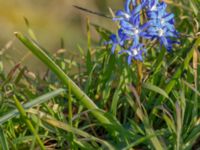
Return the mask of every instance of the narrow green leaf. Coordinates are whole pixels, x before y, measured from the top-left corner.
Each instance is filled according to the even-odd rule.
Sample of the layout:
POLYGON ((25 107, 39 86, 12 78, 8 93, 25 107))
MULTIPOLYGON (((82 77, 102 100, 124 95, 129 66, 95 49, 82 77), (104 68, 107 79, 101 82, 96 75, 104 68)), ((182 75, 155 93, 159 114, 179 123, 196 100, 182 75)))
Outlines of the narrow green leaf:
POLYGON ((200 92, 189 83, 183 80, 181 81, 189 88, 193 91, 196 93, 194 94, 197 94, 200 98, 200 92))
POLYGON ((110 110, 113 115, 116 116, 117 115, 117 111, 118 103, 121 92, 120 88, 121 90, 121 86, 119 83, 119 85, 115 92, 113 97, 111 106, 111 110, 110 110))
POLYGON ((167 93, 162 89, 157 86, 153 85, 149 83, 143 83, 143 85, 142 86, 146 89, 151 90, 155 92, 160 94, 166 98, 169 99, 169 97, 167 93))
MULTIPOLYGON (((55 97, 56 96, 60 95, 62 93, 66 91, 63 89, 59 89, 57 90, 56 90, 52 92, 50 92, 34 99, 29 101, 28 103, 24 104, 23 103, 23 108, 26 109, 28 109, 40 104, 45 102, 55 97)), ((19 113, 17 109, 15 109, 13 110, 1 117, 0 118, 0 125, 11 119, 16 116, 20 114, 19 113)))
POLYGON ((1 126, 0 127, 0 149, 5 150, 9 150, 9 148, 8 143, 3 130, 1 126))
POLYGON ((34 127, 30 120, 28 118, 25 110, 15 95, 14 94, 13 98, 16 106, 20 114, 20 115, 25 123, 26 123, 27 126, 34 136, 39 145, 41 150, 45 150, 46 149, 44 145, 44 144, 40 138, 40 137, 34 127))

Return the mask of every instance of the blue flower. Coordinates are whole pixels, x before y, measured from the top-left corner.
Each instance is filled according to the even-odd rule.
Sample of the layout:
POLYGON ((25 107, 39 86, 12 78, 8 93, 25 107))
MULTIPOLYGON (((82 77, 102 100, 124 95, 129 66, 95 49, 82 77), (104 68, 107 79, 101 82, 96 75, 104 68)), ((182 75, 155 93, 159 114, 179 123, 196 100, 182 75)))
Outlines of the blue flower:
POLYGON ((124 53, 128 54, 127 61, 129 65, 131 64, 132 60, 138 60, 143 61, 143 56, 142 56, 145 51, 146 53, 146 49, 145 49, 143 44, 139 44, 133 43, 133 45, 127 50, 122 50, 118 53, 120 54, 124 53))
POLYGON ((118 31, 118 35, 112 34, 110 37, 110 41, 105 44, 112 44, 112 47, 111 50, 113 54, 114 52, 115 51, 117 46, 120 45, 118 46, 123 46, 125 41, 129 39, 129 37, 125 34, 124 33, 122 29, 119 29, 118 31))
POLYGON ((147 10, 147 15, 150 20, 151 24, 151 26, 152 27, 148 28, 147 33, 145 36, 146 38, 153 39, 158 39, 161 45, 164 45, 167 50, 170 51, 172 50, 172 45, 176 42, 171 39, 174 38, 178 38, 178 33, 175 28, 174 23, 174 14, 166 12, 166 7, 167 7, 166 3, 163 2, 159 3, 155 0, 153 4, 151 4, 148 11, 147 10), (152 9, 153 7, 153 11, 152 9))
POLYGON ((133 16, 131 17, 129 22, 123 20, 121 21, 120 22, 121 29, 123 30, 126 35, 127 33, 127 37, 128 35, 135 43, 139 43, 139 41, 140 37, 144 37, 147 33, 146 34, 145 28, 146 30, 149 25, 150 27, 150 22, 144 23, 146 24, 141 25, 140 16, 141 15, 135 15, 137 16, 133 16))
POLYGON ((143 61, 143 55, 146 51, 145 46, 149 46, 141 43, 142 39, 153 40, 155 39, 169 51, 172 51, 173 44, 177 43, 178 33, 175 28, 174 23, 174 14, 166 12, 167 4, 164 2, 159 2, 159 0, 141 0, 140 4, 136 3, 136 0, 126 0, 124 7, 124 10, 118 10, 116 13, 116 17, 112 19, 115 21, 119 21, 119 27, 117 35, 113 34, 110 36, 110 40, 107 44, 112 44, 112 48, 111 50, 113 54, 117 46, 120 46, 122 50, 118 53, 124 53, 128 54, 127 60, 130 65, 133 59, 143 61), (143 21, 141 23, 141 17, 146 16, 143 21))
POLYGON ((128 0, 125 4, 125 11, 120 10, 118 11, 117 11, 116 15, 117 17, 113 20, 119 20, 120 22, 120 29, 122 29, 125 34, 136 43, 139 43, 139 38, 146 34, 145 33, 144 30, 150 25, 149 22, 146 23, 142 25, 141 26, 140 13, 142 9, 145 5, 146 1, 143 0, 140 4, 136 6, 136 4, 135 0, 134 1, 128 0), (130 5, 131 3, 133 8, 134 7, 135 8, 130 10, 130 5))
POLYGON ((115 21, 121 21, 119 20, 129 21, 130 19, 131 18, 138 14, 138 12, 139 14, 142 8, 143 8, 145 3, 144 2, 137 6, 136 7, 136 3, 135 0, 127 0, 125 3, 124 10, 118 10, 115 15, 116 15, 116 17, 112 19, 115 21), (135 6, 135 8, 131 10, 130 7, 131 4, 134 8, 135 6))
POLYGON ((115 15, 116 15, 116 17, 112 19, 115 21, 122 20, 129 20, 131 16, 130 6, 131 0, 127 0, 125 3, 124 10, 118 10, 115 15))
POLYGON ((157 7, 158 3, 158 0, 146 0, 146 4, 147 12, 159 11, 158 10, 158 5, 157 7))
POLYGON ((109 41, 105 44, 112 44, 112 47, 111 50, 113 54, 118 44, 118 40, 116 35, 114 34, 113 33, 110 37, 110 41, 109 41))

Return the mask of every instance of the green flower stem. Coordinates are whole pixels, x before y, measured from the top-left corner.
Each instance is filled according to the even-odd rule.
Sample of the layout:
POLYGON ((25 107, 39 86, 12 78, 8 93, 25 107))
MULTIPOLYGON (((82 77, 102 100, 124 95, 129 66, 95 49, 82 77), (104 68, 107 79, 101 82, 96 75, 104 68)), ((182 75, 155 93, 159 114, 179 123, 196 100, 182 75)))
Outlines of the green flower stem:
POLYGON ((43 49, 34 42, 26 37, 21 33, 17 32, 15 32, 16 37, 36 56, 45 64, 54 72, 63 83, 63 84, 67 86, 70 85, 72 93, 80 100, 87 109, 93 110, 92 113, 102 124, 112 124, 109 120, 109 119, 104 116, 101 112, 103 110, 100 110, 90 98, 74 83, 64 72, 53 60, 53 59, 48 56, 43 49))
POLYGON ((39 136, 33 126, 31 122, 27 117, 26 113, 24 109, 19 101, 15 95, 13 98, 15 102, 15 104, 18 110, 19 111, 22 118, 25 122, 31 132, 32 132, 36 139, 41 149, 41 150, 45 150, 45 147, 42 142, 39 136))

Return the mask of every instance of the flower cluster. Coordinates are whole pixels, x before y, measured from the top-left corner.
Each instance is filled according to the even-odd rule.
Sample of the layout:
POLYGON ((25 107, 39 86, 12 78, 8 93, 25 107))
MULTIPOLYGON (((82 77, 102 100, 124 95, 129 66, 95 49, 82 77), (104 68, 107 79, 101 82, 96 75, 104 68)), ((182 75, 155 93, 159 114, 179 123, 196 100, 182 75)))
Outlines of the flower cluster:
POLYGON ((137 3, 136 0, 126 0, 124 10, 118 10, 116 13, 116 17, 112 19, 119 22, 119 29, 117 35, 113 34, 110 37, 110 41, 107 43, 112 44, 112 52, 113 54, 118 44, 122 50, 118 53, 127 53, 128 57, 128 64, 131 64, 132 59, 143 61, 143 55, 146 51, 145 46, 141 41, 144 39, 151 40, 156 40, 170 52, 174 43, 178 43, 174 39, 178 38, 178 33, 174 26, 174 14, 166 12, 167 3, 163 2, 159 2, 159 0, 140 0, 140 3, 137 3))

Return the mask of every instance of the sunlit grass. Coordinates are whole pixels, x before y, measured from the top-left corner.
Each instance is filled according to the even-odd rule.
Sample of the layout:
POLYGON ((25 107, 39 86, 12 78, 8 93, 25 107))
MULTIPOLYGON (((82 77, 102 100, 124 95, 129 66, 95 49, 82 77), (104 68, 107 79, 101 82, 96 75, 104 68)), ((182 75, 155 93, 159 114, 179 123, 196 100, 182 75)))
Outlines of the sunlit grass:
POLYGON ((130 65, 128 65, 122 56, 111 54, 110 47, 103 44, 108 38, 111 32, 99 25, 94 25, 89 20, 86 28, 87 32, 87 47, 83 48, 79 47, 76 54, 65 57, 70 53, 65 50, 65 45, 58 51, 54 54, 50 54, 48 50, 43 49, 36 35, 30 27, 26 19, 26 23, 28 27, 28 37, 20 32, 15 32, 16 40, 20 41, 25 48, 36 58, 48 68, 43 75, 38 75, 30 70, 22 64, 16 64, 9 72, 5 71, 5 65, 1 58, 5 57, 5 53, 0 53, 0 148, 4 150, 39 149, 108 149, 112 150, 147 149, 166 150, 164 149, 177 150, 187 150, 199 148, 200 126, 199 102, 200 98, 200 69, 199 64, 200 60, 199 49, 200 45, 199 10, 195 8, 200 5, 197 1, 186 2, 178 0, 169 6, 175 12, 177 25, 177 30, 181 32, 181 44, 175 47, 173 52, 169 53, 156 47, 149 49, 146 60, 144 61, 142 69, 138 75, 137 61, 130 65), (98 46, 92 47, 91 29, 95 29, 100 34, 101 38, 98 46), (141 77, 141 84, 137 79, 141 77))

